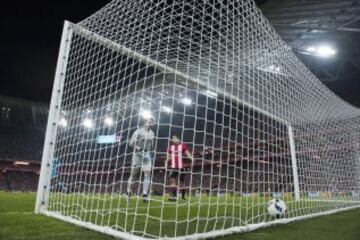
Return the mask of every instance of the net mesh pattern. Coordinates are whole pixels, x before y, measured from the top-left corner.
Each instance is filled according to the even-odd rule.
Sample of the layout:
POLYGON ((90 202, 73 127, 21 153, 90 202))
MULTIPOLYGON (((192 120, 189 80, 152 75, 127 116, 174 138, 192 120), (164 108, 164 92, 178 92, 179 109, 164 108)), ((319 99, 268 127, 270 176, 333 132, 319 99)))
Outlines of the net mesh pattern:
POLYGON ((252 0, 192 0, 115 0, 79 24, 71 24, 65 33, 66 47, 61 65, 60 91, 52 100, 60 103, 53 111, 57 113, 54 121, 55 135, 44 144, 51 144, 50 157, 44 160, 48 162, 47 177, 50 184, 46 211, 97 227, 99 231, 109 229, 145 238, 207 237, 215 233, 232 233, 226 230, 256 226, 279 219, 289 219, 359 205, 360 199, 359 110, 345 102, 324 86, 303 64, 279 37, 252 0), (184 165, 181 169, 172 169, 166 162, 175 161, 171 147, 174 134, 189 150, 181 152, 184 165), (151 146, 146 149, 130 141, 138 130, 152 132, 151 146), (287 211, 275 217, 268 213, 267 204, 272 198, 281 199, 286 203, 287 211), (167 200, 175 193, 175 201, 167 200), (150 170, 145 169, 150 160, 150 170))

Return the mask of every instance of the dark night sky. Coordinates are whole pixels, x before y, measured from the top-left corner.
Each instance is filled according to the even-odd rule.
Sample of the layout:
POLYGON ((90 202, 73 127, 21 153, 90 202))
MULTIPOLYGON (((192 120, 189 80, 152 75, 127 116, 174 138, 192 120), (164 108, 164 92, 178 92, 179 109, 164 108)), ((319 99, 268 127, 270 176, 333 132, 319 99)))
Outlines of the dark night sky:
POLYGON ((0 16, 0 28, 2 33, 0 40, 0 80, 1 84, 0 91, 0 95, 4 95, 22 98, 36 101, 49 102, 50 98, 58 51, 61 35, 63 22, 65 19, 73 22, 77 22, 90 15, 110 1, 108 0, 85 1, 81 0, 30 0, 26 1, 14 0, 2 1, 2 8, 0 16))
MULTIPOLYGON (((26 1, 14 0, 2 1, 2 10, 0 16, 0 28, 2 33, 0 40, 0 95, 4 95, 42 102, 49 103, 56 64, 63 23, 65 19, 75 23, 80 21, 90 15, 110 1, 111 0, 71 0, 30 0, 26 1)), ((333 90, 342 95, 346 95, 346 86, 337 84, 333 84, 333 90)), ((268 0, 257 0, 256 2, 260 5, 268 0)))

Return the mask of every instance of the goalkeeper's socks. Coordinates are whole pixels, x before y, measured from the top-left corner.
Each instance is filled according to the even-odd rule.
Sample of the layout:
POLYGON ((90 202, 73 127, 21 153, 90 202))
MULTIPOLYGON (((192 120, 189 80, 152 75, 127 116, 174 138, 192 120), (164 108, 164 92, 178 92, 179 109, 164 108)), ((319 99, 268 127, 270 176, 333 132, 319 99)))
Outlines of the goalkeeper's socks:
POLYGON ((185 190, 182 190, 182 199, 185 200, 186 200, 185 197, 185 190))
POLYGON ((147 194, 143 194, 143 202, 150 202, 150 199, 147 194))

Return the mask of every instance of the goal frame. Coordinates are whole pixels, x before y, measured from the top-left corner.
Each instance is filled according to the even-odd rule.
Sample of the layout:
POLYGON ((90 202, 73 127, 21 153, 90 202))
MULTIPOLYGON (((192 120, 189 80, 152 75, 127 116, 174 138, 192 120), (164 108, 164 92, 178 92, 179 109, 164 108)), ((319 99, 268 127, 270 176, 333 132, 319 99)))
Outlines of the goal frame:
POLYGON ((53 160, 52 158, 55 144, 54 143, 56 137, 61 107, 61 102, 63 90, 64 82, 66 75, 66 71, 68 58, 70 50, 72 36, 73 34, 73 29, 70 22, 66 21, 64 23, 62 35, 58 57, 56 70, 55 74, 50 106, 47 124, 44 144, 41 165, 35 208, 35 213, 42 213, 47 209, 50 184, 50 174, 52 167, 53 160))
MULTIPOLYGON (((55 143, 60 115, 62 95, 66 73, 67 65, 71 44, 72 37, 75 31, 83 37, 101 44, 122 54, 126 54, 142 62, 160 69, 165 74, 170 73, 176 75, 216 93, 228 96, 228 95, 210 86, 203 83, 198 80, 179 71, 140 54, 119 44, 100 36, 72 23, 65 21, 63 29, 55 76, 47 125, 42 158, 40 176, 38 186, 35 209, 35 213, 39 213, 56 218, 60 220, 116 237, 126 239, 134 239, 138 240, 150 238, 141 237, 128 233, 115 230, 109 227, 100 226, 92 223, 82 221, 62 215, 56 212, 48 211, 48 205, 50 186, 50 174, 52 167, 55 143)), ((244 226, 234 227, 227 229, 195 234, 188 236, 178 237, 175 239, 199 239, 251 231, 256 229, 310 218, 334 213, 360 207, 360 206, 351 206, 348 207, 295 217, 280 219, 268 222, 264 222, 256 224, 251 224, 244 226)), ((296 153, 295 139, 292 126, 289 122, 251 104, 233 96, 229 96, 233 100, 255 111, 265 115, 272 119, 282 123, 286 126, 288 133, 293 177, 294 191, 294 201, 301 200, 300 192, 296 153)))

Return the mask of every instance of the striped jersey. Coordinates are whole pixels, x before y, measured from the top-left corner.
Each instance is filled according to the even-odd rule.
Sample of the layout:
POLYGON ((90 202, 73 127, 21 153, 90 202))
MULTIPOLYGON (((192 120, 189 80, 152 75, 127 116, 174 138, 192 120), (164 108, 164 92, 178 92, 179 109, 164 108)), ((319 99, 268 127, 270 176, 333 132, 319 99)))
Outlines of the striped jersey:
POLYGON ((171 145, 169 146, 167 151, 170 157, 168 165, 169 168, 176 169, 180 169, 184 168, 184 159, 183 155, 185 154, 188 149, 187 145, 182 143, 181 144, 177 144, 171 145))

